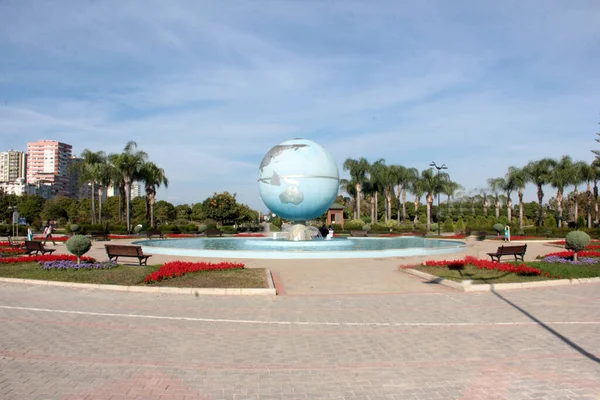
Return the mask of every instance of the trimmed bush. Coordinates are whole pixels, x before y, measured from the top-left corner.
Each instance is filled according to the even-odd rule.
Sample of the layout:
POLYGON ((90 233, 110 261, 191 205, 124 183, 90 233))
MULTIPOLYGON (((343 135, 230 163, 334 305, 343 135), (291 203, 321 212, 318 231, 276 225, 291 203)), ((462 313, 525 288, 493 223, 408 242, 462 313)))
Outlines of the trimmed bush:
POLYGON ((565 240, 566 242, 565 249, 574 251, 574 260, 577 260, 577 252, 584 250, 586 246, 590 244, 591 240, 588 234, 582 231, 572 231, 567 234, 565 240))
POLYGON ((349 221, 345 222, 344 226, 346 230, 350 231, 355 230, 363 230, 365 223, 364 221, 359 219, 349 221))
POLYGON ((68 251, 73 254, 77 257, 77 263, 80 264, 80 260, 81 256, 88 252, 91 247, 91 241, 86 237, 82 235, 75 235, 67 240, 66 245, 68 251))
POLYGON ((454 226, 455 230, 460 231, 464 231, 465 229, 465 224, 464 222, 460 217, 456 222, 454 226))
POLYGON ((370 231, 374 233, 384 233, 389 232, 389 228, 384 225, 386 224, 381 224, 377 223, 375 224, 371 224, 371 228, 370 231))
POLYGON ((447 218, 444 222, 442 228, 444 232, 454 232, 454 226, 453 222, 451 218, 447 218))
POLYGON ((496 233, 501 234, 505 233, 504 232, 504 225, 500 224, 501 223, 497 223, 493 225, 493 229, 496 233))
POLYGON ((76 233, 80 230, 80 226, 77 224, 71 224, 69 227, 70 232, 76 233))
POLYGON ((221 229, 223 233, 228 234, 236 234, 238 229, 233 226, 223 226, 221 229))

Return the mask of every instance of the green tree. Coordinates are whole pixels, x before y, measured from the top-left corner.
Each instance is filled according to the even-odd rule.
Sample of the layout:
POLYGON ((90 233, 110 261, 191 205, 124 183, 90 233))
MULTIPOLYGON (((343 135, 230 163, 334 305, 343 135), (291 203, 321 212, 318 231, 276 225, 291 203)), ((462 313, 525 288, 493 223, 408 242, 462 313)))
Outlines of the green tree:
POLYGON ((523 190, 525 189, 527 182, 527 176, 523 170, 513 166, 509 166, 509 174, 514 183, 515 187, 516 187, 518 192, 519 206, 519 230, 523 230, 524 222, 524 215, 523 194, 523 190))
POLYGON ((80 185, 84 185, 91 184, 91 222, 96 224, 96 203, 95 199, 97 186, 100 179, 101 165, 105 162, 106 156, 103 151, 94 152, 86 148, 81 154, 82 161, 72 165, 73 169, 79 172, 80 185))
POLYGON ((236 199, 236 195, 228 192, 221 193, 214 193, 214 195, 204 200, 203 206, 206 217, 221 223, 229 221, 236 221, 239 216, 239 207, 236 199))
POLYGON ((41 212, 43 209, 45 203, 45 199, 38 195, 24 195, 19 199, 18 210, 20 217, 24 217, 27 223, 31 224, 35 221, 41 221, 41 212))
POLYGON ((140 172, 140 177, 145 186, 146 200, 147 219, 151 226, 154 226, 154 207, 156 200, 157 189, 162 185, 167 188, 169 182, 164 170, 152 162, 146 162, 142 164, 140 172))
POLYGON ((125 210, 127 231, 131 233, 130 205, 131 197, 131 186, 134 181, 140 180, 141 176, 141 169, 143 164, 147 161, 148 155, 144 151, 138 150, 136 141, 129 141, 124 148, 123 152, 119 154, 114 154, 109 157, 114 168, 117 173, 122 179, 125 192, 126 205, 125 210))
POLYGON ((494 197, 495 208, 496 212, 495 214, 496 218, 499 218, 500 214, 501 203, 500 200, 499 195, 505 182, 503 178, 489 178, 487 181, 491 191, 494 197))
POLYGON ((558 207, 558 228, 562 228, 563 216, 563 208, 564 190, 565 186, 571 183, 573 175, 575 171, 574 165, 570 156, 563 156, 559 161, 551 160, 552 167, 549 182, 552 186, 557 189, 556 199, 558 207))
POLYGON ((592 181, 593 183, 597 179, 599 171, 597 167, 592 163, 581 167, 581 175, 582 179, 586 182, 586 200, 587 220, 587 224, 588 228, 592 228, 592 203, 593 195, 591 185, 592 181))
POLYGON ((206 215, 204 211, 204 208, 202 203, 196 203, 192 205, 191 210, 191 218, 193 221, 200 222, 206 219, 206 215))
POLYGON ((364 183, 367 181, 367 177, 370 165, 366 158, 361 158, 357 160, 349 158, 345 160, 343 165, 343 169, 349 171, 351 179, 355 186, 355 219, 359 219, 361 214, 361 210, 360 199, 362 192, 364 183))
POLYGON ((174 205, 164 200, 159 200, 155 205, 155 212, 156 220, 162 223, 169 222, 173 221, 176 217, 176 211, 174 205))
POLYGON ((176 219, 178 220, 182 220, 191 221, 192 209, 188 204, 182 204, 180 205, 175 206, 176 215, 176 219))
POLYGON ((540 226, 543 224, 543 198, 544 194, 543 190, 543 186, 550 182, 552 164, 552 160, 548 158, 545 158, 540 160, 529 162, 524 169, 529 181, 533 182, 537 188, 538 206, 537 225, 540 226))

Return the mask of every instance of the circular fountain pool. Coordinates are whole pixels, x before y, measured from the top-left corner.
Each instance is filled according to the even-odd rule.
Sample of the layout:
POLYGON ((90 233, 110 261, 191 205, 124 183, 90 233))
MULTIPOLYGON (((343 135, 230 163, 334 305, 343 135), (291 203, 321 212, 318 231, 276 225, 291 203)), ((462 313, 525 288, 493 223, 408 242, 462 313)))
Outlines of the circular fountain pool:
POLYGON ((374 238, 335 238, 331 240, 298 241, 282 240, 277 240, 266 238, 195 238, 150 240, 138 241, 133 244, 143 245, 143 251, 152 254, 205 257, 231 258, 278 259, 330 259, 353 258, 374 258, 427 255, 458 252, 464 248, 465 243, 453 240, 445 240, 427 239, 419 237, 402 237, 374 238))

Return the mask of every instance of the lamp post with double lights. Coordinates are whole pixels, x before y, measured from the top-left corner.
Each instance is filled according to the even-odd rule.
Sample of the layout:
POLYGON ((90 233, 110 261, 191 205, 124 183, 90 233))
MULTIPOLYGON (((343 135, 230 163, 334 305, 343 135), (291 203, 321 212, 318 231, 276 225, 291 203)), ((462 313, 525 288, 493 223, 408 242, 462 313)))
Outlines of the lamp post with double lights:
POLYGON ((448 168, 444 163, 440 166, 438 166, 433 160, 430 165, 431 166, 437 169, 437 206, 436 215, 438 226, 438 236, 442 235, 441 234, 440 212, 440 187, 439 176, 440 170, 444 169, 448 169, 448 168))

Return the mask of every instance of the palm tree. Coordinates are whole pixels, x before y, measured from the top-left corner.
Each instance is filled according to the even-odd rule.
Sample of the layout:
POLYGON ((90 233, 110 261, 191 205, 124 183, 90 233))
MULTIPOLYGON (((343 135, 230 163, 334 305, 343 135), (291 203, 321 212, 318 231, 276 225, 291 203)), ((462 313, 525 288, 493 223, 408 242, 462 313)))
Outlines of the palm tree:
POLYGON ((574 212, 575 221, 577 224, 578 218, 578 185, 579 185, 586 181, 583 177, 583 170, 589 166, 583 161, 579 161, 574 164, 573 172, 570 183, 574 186, 574 199, 575 197, 574 212))
POLYGON ((454 198, 456 192, 465 189, 461 185, 453 181, 449 178, 444 180, 441 182, 441 192, 447 196, 447 205, 446 205, 448 214, 450 211, 450 204, 451 198, 454 198))
POLYGON ((426 193, 427 211, 427 229, 429 232, 431 225, 431 210, 434 197, 439 191, 439 183, 437 177, 434 173, 432 168, 421 171, 421 183, 423 191, 426 193))
POLYGON ((592 217, 591 204, 593 196, 591 188, 591 182, 597 179, 598 170, 594 167, 593 163, 591 164, 586 164, 581 166, 581 177, 586 183, 586 193, 587 223, 587 227, 590 228, 592 227, 592 217))
POLYGON ((543 213, 543 198, 544 194, 543 190, 543 186, 549 182, 551 174, 552 164, 552 160, 548 158, 545 158, 540 160, 529 162, 524 169, 529 181, 533 182, 537 186, 538 208, 538 214, 537 223, 540 227, 543 223, 542 219, 543 213))
POLYGON ((514 173, 519 171, 513 167, 509 167, 508 172, 502 183, 502 189, 506 194, 507 216, 509 224, 512 222, 512 205, 511 193, 519 188, 521 176, 515 176, 514 173))
POLYGON ((418 214, 419 216, 418 210, 420 199, 424 192, 423 184, 420 175, 418 174, 418 170, 414 169, 416 174, 410 178, 409 185, 410 191, 415 195, 414 202, 415 215, 414 218, 413 223, 415 227, 418 222, 418 214))
POLYGON ((112 166, 109 162, 108 158, 104 156, 103 162, 96 165, 97 169, 98 185, 97 189, 98 191, 98 223, 102 223, 102 205, 103 189, 105 189, 112 184, 112 178, 114 174, 112 170, 112 166))
POLYGON ((558 204, 558 228, 562 228, 563 212, 564 187, 571 183, 574 172, 575 174, 574 165, 570 156, 563 156, 559 161, 551 160, 552 169, 549 182, 553 187, 557 189, 556 199, 558 204))
POLYGON ((527 182, 527 177, 523 169, 518 168, 513 166, 509 166, 509 174, 514 183, 515 186, 518 191, 519 205, 519 229, 523 230, 524 209, 523 204, 523 190, 525 189, 527 182))
POLYGON ((396 180, 395 184, 397 189, 396 194, 398 204, 397 223, 400 224, 401 217, 400 208, 400 204, 402 203, 402 222, 404 222, 406 217, 406 212, 405 201, 401 203, 401 197, 403 193, 406 197, 406 187, 408 184, 408 169, 401 165, 393 165, 392 168, 394 175, 395 173, 396 180))
POLYGON ((489 178, 487 181, 491 191, 494 196, 495 207, 496 211, 496 218, 499 218, 501 205, 499 197, 500 191, 505 183, 504 178, 489 178))
POLYGON ((378 214, 378 207, 379 203, 378 198, 378 194, 383 190, 384 182, 385 168, 386 170, 385 159, 379 159, 372 164, 369 169, 369 173, 372 198, 371 199, 372 218, 372 222, 375 223, 379 221, 378 214))
POLYGON ((402 185, 402 218, 403 224, 406 220, 406 204, 407 192, 411 186, 412 182, 418 179, 419 173, 416 168, 405 168, 403 174, 398 176, 398 186, 402 185))
POLYGON ((96 217, 95 198, 96 186, 100 178, 99 173, 100 170, 98 166, 103 163, 106 157, 104 151, 94 152, 86 148, 81 154, 82 162, 78 164, 80 172, 80 179, 85 182, 89 182, 91 186, 91 197, 92 219, 91 217, 92 224, 96 224, 96 217))
MULTIPOLYGON (((386 211, 385 219, 386 223, 392 219, 392 199, 394 196, 394 186, 398 183, 399 174, 403 172, 398 165, 385 166, 382 172, 381 181, 383 188, 384 196, 386 201, 385 204, 385 213, 386 211)), ((400 213, 398 209, 398 216, 400 213)))
POLYGON ((366 158, 361 158, 356 160, 349 158, 345 160, 343 165, 343 169, 349 171, 351 178, 355 185, 355 207, 356 219, 360 219, 361 212, 360 197, 362 193, 362 188, 364 184, 367 180, 367 176, 370 165, 366 158))
POLYGON ((136 141, 129 141, 124 148, 123 152, 119 154, 114 154, 110 156, 111 161, 116 170, 118 175, 122 178, 123 188, 125 193, 126 205, 126 218, 127 232, 131 231, 130 211, 131 189, 132 183, 140 178, 140 171, 143 163, 147 161, 148 155, 144 151, 138 150, 136 141))
POLYGON ((150 222, 150 226, 154 226, 154 207, 157 189, 163 184, 166 189, 169 183, 165 173, 164 169, 160 168, 153 162, 145 162, 141 168, 141 179, 145 186, 147 213, 147 218, 150 222))

